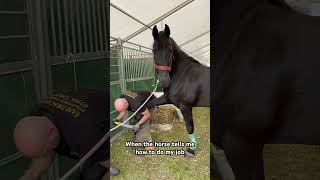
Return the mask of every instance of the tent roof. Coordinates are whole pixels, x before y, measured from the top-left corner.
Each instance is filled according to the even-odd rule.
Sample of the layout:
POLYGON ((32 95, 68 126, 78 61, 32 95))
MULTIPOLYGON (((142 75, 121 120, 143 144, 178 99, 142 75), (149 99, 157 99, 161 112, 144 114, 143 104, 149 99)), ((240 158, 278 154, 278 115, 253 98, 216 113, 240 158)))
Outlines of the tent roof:
POLYGON ((163 30, 165 24, 169 25, 171 32, 171 36, 183 50, 194 58, 204 64, 209 65, 210 61, 210 0, 129 0, 111 0, 110 13, 110 31, 111 37, 118 38, 150 48, 152 47, 153 40, 151 28, 156 24, 159 30, 163 30))

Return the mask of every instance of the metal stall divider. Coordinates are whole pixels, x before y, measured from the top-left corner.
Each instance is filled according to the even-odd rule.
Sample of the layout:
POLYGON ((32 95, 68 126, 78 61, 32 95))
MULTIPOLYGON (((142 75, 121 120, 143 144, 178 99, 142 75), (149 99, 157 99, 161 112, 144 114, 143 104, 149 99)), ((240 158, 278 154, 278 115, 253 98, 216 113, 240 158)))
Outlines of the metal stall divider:
MULTIPOLYGON (((26 26, 26 35, 17 34, 6 36, 0 35, 0 40, 6 40, 17 39, 26 40, 27 44, 25 50, 28 55, 28 59, 18 60, 11 60, 10 57, 2 57, 10 62, 0 62, 0 68, 1 82, 7 82, 7 79, 18 78, 14 75, 18 73, 19 77, 23 82, 22 84, 25 106, 30 106, 58 90, 62 88, 92 87, 105 88, 105 76, 99 74, 99 69, 103 72, 106 66, 109 43, 107 35, 107 16, 109 4, 104 0, 96 0, 92 1, 82 0, 50 0, 46 1, 36 0, 23 0, 23 6, 18 10, 8 10, 2 11, 3 6, 0 9, 0 15, 25 16, 26 26), (99 68, 96 72, 89 71, 91 76, 87 76, 89 68, 99 68), (101 77, 97 82, 92 82, 92 78, 101 77), (70 73, 69 77, 66 73, 70 73)), ((49 172, 40 178, 43 180, 59 179, 59 162, 57 156, 53 165, 48 171, 49 172)), ((12 153, 12 155, 5 154, 4 158, 0 158, 0 168, 3 168, 9 164, 23 157, 20 153, 12 153)), ((20 87, 13 82, 6 88, 0 90, 3 92, 10 92, 8 88, 20 87)), ((8 121, 16 121, 17 115, 9 115, 8 121)), ((8 144, 6 150, 15 151, 13 144, 8 144)), ((27 112, 14 112, 17 114, 24 114, 27 112)), ((23 175, 19 173, 10 175, 14 176, 23 175)), ((0 173, 4 177, 9 175, 0 173)), ((2 152, 1 154, 8 152, 2 152)))
MULTIPOLYGON (((155 74, 153 66, 151 49, 146 47, 141 46, 137 44, 126 42, 119 38, 112 38, 112 36, 110 40, 111 42, 111 52, 117 52, 111 54, 110 58, 114 59, 110 65, 111 73, 110 72, 111 78, 110 86, 111 96, 111 100, 110 104, 111 106, 111 110, 110 114, 112 118, 116 116, 116 112, 113 108, 113 102, 123 91, 136 89, 135 88, 151 90, 155 80, 155 74), (115 86, 120 85, 120 92, 116 92, 115 86), (115 74, 118 74, 117 79, 115 79, 115 74)), ((111 135, 111 142, 112 142, 121 136, 121 135, 128 130, 123 128, 121 130, 116 132, 111 135)), ((109 125, 113 126, 112 124, 109 125)))

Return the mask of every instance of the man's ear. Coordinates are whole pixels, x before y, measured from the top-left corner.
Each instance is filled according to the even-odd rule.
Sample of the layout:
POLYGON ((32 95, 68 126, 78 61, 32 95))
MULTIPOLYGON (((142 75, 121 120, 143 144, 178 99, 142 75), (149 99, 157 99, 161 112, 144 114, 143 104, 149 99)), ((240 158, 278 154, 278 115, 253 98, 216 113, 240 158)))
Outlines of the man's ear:
POLYGON ((129 105, 128 101, 127 100, 125 101, 126 109, 126 111, 129 105))
POLYGON ((47 131, 48 137, 49 140, 53 140, 54 139, 56 135, 55 128, 51 127, 50 129, 49 127, 47 131))

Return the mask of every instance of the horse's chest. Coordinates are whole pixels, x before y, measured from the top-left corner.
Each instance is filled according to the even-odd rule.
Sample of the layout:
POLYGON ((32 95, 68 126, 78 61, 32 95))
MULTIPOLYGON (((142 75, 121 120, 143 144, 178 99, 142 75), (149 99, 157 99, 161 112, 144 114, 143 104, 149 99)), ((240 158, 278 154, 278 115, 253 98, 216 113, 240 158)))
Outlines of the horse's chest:
POLYGON ((174 88, 171 88, 167 93, 167 100, 171 103, 177 106, 182 103, 186 100, 186 94, 183 90, 174 88))

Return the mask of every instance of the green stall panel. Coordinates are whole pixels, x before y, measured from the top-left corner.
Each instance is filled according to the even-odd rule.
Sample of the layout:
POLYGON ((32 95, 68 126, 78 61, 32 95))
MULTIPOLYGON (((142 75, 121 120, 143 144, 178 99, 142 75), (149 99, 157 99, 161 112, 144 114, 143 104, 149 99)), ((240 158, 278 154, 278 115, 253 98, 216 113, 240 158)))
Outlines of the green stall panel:
POLYGON ((144 80, 129 82, 126 83, 127 89, 128 90, 141 89, 146 90, 153 91, 154 87, 153 84, 154 86, 154 80, 152 79, 148 79, 150 80, 144 80))
POLYGON ((25 0, 12 0, 8 1, 0 1, 0 11, 23 11, 25 8, 25 0))
POLYGON ((36 98, 35 89, 32 72, 30 71, 25 72, 17 73, 5 75, 0 76, 0 82, 1 86, 0 91, 0 97, 1 99, 0 104, 2 119, 2 125, 0 128, 0 143, 1 141, 0 150, 0 159, 4 158, 17 152, 13 140, 13 131, 18 120, 28 114, 31 110, 36 102, 36 98))
POLYGON ((78 89, 85 88, 106 88, 105 85, 107 81, 106 78, 107 78, 105 73, 107 68, 106 59, 102 59, 98 60, 94 60, 76 63, 75 67, 76 71, 76 75, 74 73, 74 67, 73 63, 56 65, 52 67, 52 75, 53 89, 55 93, 60 91, 74 89, 74 81, 76 76, 77 80, 77 85, 78 89))
POLYGON ((0 39, 0 64, 5 63, 16 62, 20 61, 29 60, 28 41, 28 39, 0 39))
MULTIPOLYGON (((27 20, 25 14, 0 14, 0 22, 2 22, 6 25, 1 26, 0 31, 0 63, 8 63, 12 62, 28 60, 30 59, 28 39, 27 34, 28 34, 27 29, 27 20)), ((0 9, 10 9, 16 7, 11 3, 9 3, 2 8, 3 1, 0 5, 0 9)))
POLYGON ((1 26, 0 31, 0 36, 17 35, 27 35, 27 30, 26 15, 24 14, 0 14, 0 22, 11 22, 6 24, 5 26, 1 26))
POLYGON ((106 89, 107 77, 105 71, 106 73, 107 65, 107 59, 98 59, 100 60, 82 62, 78 64, 77 74, 78 82, 78 88, 100 88, 106 89))
MULTIPOLYGON (((78 89, 87 88, 96 88, 101 89, 101 88, 105 89, 107 80, 106 79, 107 59, 96 59, 98 60, 93 60, 76 63, 76 73, 77 83, 78 89)), ((53 87, 55 93, 60 91, 74 89, 74 66, 71 62, 71 64, 66 64, 56 65, 52 67, 52 71, 53 87)), ((60 170, 59 171, 61 176, 74 166, 77 161, 63 157, 64 156, 59 156, 59 166, 60 170)), ((79 173, 75 173, 68 179, 75 180, 79 178, 79 173)), ((107 93, 108 95, 108 90, 107 93)))
MULTIPOLYGON (((62 65, 58 65, 52 66, 52 77, 53 91, 54 93, 70 89, 74 89, 74 81, 75 81, 74 77, 73 64, 60 64, 62 65)), ((78 65, 76 63, 76 69, 78 65)))
POLYGON ((32 160, 23 157, 19 159, 4 166, 0 167, 0 179, 3 180, 16 180, 20 178, 24 173, 28 167, 31 161, 32 160))
MULTIPOLYGON (((24 71, 26 72, 15 73, 3 75, 0 76, 0 82, 1 86, 0 91, 0 106, 2 118, 2 125, 0 128, 0 159, 3 159, 12 155, 17 152, 14 142, 13 137, 13 132, 16 124, 21 118, 25 116, 30 112, 37 100, 36 99, 35 88, 33 79, 33 75, 31 71, 24 71)), ((22 158, 20 161, 20 159, 0 167, 0 179, 19 179, 16 177, 23 175, 27 165, 26 159, 22 158)))

